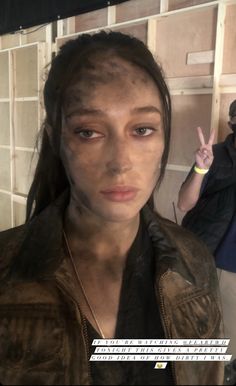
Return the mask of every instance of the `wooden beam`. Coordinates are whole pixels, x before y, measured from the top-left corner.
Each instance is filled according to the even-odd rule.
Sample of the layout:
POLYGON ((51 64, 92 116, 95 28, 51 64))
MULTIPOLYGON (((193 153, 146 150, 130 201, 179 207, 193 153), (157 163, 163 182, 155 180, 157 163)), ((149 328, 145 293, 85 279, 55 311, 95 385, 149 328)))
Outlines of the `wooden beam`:
POLYGON ((169 6, 169 0, 160 0, 160 13, 164 13, 168 12, 169 6))
POLYGON ((67 21, 67 34, 75 33, 75 16, 68 18, 67 21))
POLYGON ((218 7, 217 20, 216 36, 215 51, 214 69, 213 80, 213 92, 212 99, 211 122, 211 128, 215 128, 216 132, 216 142, 218 138, 219 121, 220 103, 220 78, 222 73, 223 59, 223 54, 224 34, 224 30, 226 10, 226 5, 223 3, 219 3, 218 7))
POLYGON ((156 46, 157 28, 157 21, 154 19, 150 19, 149 21, 148 19, 147 37, 147 45, 150 50, 155 57, 156 51, 156 46))
POLYGON ((16 72, 15 63, 15 59, 14 52, 13 50, 9 50, 9 95, 10 101, 9 105, 10 125, 9 130, 10 128, 10 169, 11 191, 11 225, 13 228, 14 224, 13 203, 13 199, 12 194, 14 189, 15 161, 15 155, 14 151, 15 139, 14 131, 15 121, 15 100, 14 102, 15 94, 15 70, 16 72))
POLYGON ((108 26, 112 25, 116 23, 116 5, 112 5, 114 6, 108 6, 107 11, 107 24, 108 26))
POLYGON ((24 204, 24 205, 26 204, 26 200, 27 198, 23 195, 18 195, 14 194, 12 195, 13 197, 13 201, 17 203, 24 204))
POLYGON ((64 35, 64 20, 58 20, 57 23, 57 37, 63 37, 64 35))
POLYGON ((0 189, 0 193, 7 194, 7 195, 11 195, 11 192, 8 191, 3 189, 0 189))

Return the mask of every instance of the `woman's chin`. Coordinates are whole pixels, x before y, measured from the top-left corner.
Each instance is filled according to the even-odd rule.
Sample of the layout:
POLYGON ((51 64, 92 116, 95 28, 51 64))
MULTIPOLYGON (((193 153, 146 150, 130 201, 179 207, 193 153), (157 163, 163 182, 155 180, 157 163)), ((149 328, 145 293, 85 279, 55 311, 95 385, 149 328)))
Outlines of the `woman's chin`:
POLYGON ((124 222, 129 221, 133 219, 138 215, 141 208, 123 207, 123 208, 120 206, 116 208, 104 208, 100 208, 99 212, 97 211, 96 211, 98 216, 99 216, 104 220, 110 222, 124 222))

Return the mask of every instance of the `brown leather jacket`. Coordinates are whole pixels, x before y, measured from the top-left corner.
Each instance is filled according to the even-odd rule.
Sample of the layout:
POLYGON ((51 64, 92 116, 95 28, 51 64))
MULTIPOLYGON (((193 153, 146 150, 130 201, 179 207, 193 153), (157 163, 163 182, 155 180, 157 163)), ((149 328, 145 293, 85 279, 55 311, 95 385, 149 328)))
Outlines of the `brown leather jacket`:
MULTIPOLYGON (((65 202, 61 199, 47 208, 29 224, 0 233, 0 382, 4 385, 91 385, 90 368, 88 358, 88 339, 86 333, 86 325, 78 307, 75 296, 75 283, 68 270, 62 240, 62 221, 65 202)), ((222 338, 222 326, 218 292, 217 278, 213 259, 204 245, 197 241, 193 235, 171 222, 154 215, 146 206, 142 211, 153 244, 158 272, 156 276, 156 294, 166 338, 206 339, 211 338, 222 338)), ((223 362, 174 362, 172 366, 174 380, 177 385, 204 385, 223 384, 223 362)))

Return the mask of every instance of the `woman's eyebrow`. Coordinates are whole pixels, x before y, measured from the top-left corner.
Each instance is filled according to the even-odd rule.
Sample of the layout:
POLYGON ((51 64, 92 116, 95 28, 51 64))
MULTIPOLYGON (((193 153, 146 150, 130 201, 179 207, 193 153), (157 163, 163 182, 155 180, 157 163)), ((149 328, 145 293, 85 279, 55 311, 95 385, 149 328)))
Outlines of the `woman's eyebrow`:
POLYGON ((66 118, 69 118, 75 115, 83 116, 84 115, 98 115, 102 116, 106 115, 105 112, 100 109, 90 108, 86 108, 80 107, 82 108, 78 108, 67 114, 66 113, 66 118))
MULTIPOLYGON (((105 116, 107 115, 106 111, 100 110, 102 109, 90 108, 80 107, 71 112, 67 114, 66 113, 66 118, 69 118, 75 115, 84 116, 88 115, 101 116, 105 116)), ((136 107, 134 108, 129 111, 133 114, 142 113, 157 113, 160 115, 161 115, 161 111, 157 107, 150 105, 146 105, 148 106, 136 107)))
POLYGON ((159 110, 156 106, 150 105, 146 105, 148 106, 137 107, 131 110, 132 113, 157 113, 161 115, 161 113, 160 108, 159 110))

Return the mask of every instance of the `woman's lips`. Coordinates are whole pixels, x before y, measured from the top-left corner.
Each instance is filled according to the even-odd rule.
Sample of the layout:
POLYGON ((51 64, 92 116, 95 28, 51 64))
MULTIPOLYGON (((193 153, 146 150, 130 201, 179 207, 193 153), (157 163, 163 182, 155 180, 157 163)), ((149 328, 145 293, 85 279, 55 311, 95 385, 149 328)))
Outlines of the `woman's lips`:
POLYGON ((104 197, 110 201, 117 202, 123 202, 133 200, 137 194, 139 189, 135 188, 136 187, 124 186, 113 186, 115 187, 108 188, 100 192, 104 197))

